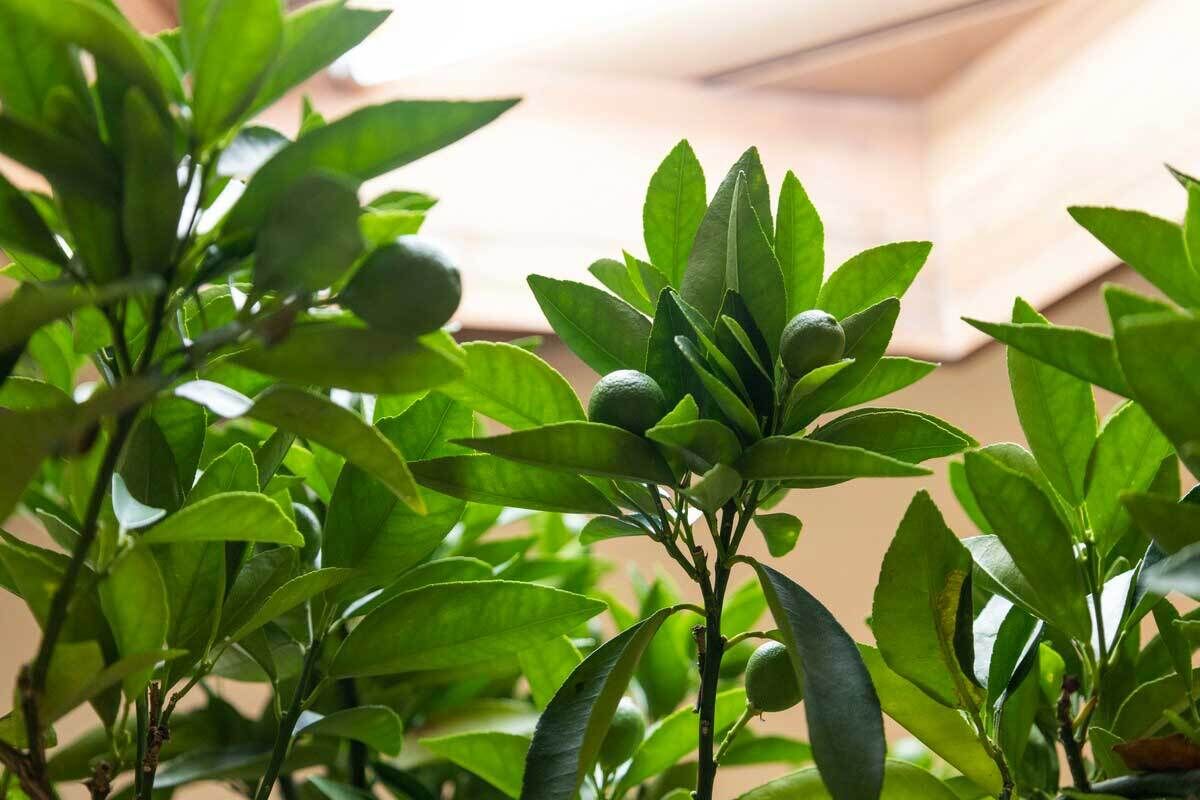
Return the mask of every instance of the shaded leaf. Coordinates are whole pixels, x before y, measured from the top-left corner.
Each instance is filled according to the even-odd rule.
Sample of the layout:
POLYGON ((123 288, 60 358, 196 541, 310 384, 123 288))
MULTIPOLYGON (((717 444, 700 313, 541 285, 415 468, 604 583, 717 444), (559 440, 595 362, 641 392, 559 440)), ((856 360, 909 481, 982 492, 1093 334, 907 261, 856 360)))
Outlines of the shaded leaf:
POLYGON ((436 491, 466 500, 495 505, 570 513, 617 514, 617 509, 598 490, 580 477, 553 470, 513 462, 489 455, 450 456, 412 463, 411 468, 421 484, 436 491))

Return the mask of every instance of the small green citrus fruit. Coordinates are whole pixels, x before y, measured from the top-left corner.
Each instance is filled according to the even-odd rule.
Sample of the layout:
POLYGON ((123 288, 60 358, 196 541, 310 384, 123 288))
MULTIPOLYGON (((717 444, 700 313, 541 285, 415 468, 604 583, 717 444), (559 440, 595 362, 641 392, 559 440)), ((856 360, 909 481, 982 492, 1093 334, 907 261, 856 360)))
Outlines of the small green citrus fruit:
POLYGON ((634 370, 618 370, 603 376, 593 388, 588 405, 588 416, 591 421, 613 425, 640 435, 659 421, 667 412, 665 395, 655 380, 644 373, 634 370))
POLYGON ((646 720, 640 709, 628 698, 622 698, 618 706, 608 731, 601 744, 599 759, 601 766, 607 770, 612 770, 632 757, 644 738, 646 727, 646 720))
POLYGON ((443 251, 417 236, 406 235, 372 252, 351 279, 339 297, 339 303, 352 311, 373 327, 414 336, 437 330, 451 318, 461 299, 461 279, 459 271, 443 251))
POLYGON ((758 711, 772 712, 785 710, 797 704, 802 699, 802 691, 786 647, 778 642, 770 641, 760 646, 750 657, 745 672, 745 686, 748 702, 758 711))
POLYGON ((802 312, 791 319, 785 327, 780 339, 780 354, 784 367, 792 377, 798 378, 818 367, 834 363, 842 358, 845 346, 845 335, 841 326, 833 316, 823 311, 814 309, 802 312))

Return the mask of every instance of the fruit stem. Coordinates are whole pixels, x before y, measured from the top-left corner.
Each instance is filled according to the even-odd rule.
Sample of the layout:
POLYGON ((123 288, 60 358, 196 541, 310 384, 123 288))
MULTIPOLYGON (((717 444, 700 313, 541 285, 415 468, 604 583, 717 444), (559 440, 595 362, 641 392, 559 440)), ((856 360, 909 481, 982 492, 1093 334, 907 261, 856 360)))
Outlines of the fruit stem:
POLYGON ((714 764, 718 766, 725 755, 733 743, 737 736, 755 714, 755 709, 748 702, 743 713, 729 730, 723 739, 714 759, 714 764))

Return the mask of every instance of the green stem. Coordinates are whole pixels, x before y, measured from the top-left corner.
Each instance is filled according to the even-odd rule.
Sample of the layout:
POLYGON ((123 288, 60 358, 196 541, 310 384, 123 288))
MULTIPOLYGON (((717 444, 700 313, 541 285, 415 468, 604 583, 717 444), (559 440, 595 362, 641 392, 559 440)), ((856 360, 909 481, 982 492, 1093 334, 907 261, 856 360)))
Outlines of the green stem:
POLYGON ((718 766, 738 735, 754 715, 756 710, 748 703, 742 714, 739 718, 729 730, 723 740, 714 758, 714 764, 718 766))
POLYGON ((726 645, 726 650, 741 642, 750 639, 777 640, 778 631, 753 630, 755 631, 748 631, 735 635, 727 640, 726 645))
POLYGON ((304 706, 304 702, 319 658, 322 640, 318 637, 309 646, 291 703, 278 728, 271 759, 254 796, 254 800, 268 800, 275 782, 289 750, 294 730, 304 706))

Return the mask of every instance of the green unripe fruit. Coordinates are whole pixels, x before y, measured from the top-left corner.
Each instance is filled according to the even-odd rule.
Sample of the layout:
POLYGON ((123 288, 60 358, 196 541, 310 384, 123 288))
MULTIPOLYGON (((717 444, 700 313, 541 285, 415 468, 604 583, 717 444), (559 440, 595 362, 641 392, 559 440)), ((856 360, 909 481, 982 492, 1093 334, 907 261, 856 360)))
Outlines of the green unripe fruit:
POLYGON ((646 720, 640 709, 628 698, 622 698, 618 706, 607 733, 601 744, 599 759, 602 768, 611 771, 631 758, 644 738, 646 727, 646 720))
POLYGON ((304 544, 299 554, 301 562, 305 564, 314 564, 322 546, 322 533, 321 524, 313 510, 304 504, 293 502, 292 507, 296 525, 304 540, 304 544))
POLYGON ((356 272, 338 298, 340 304, 354 312, 370 326, 396 333, 415 336, 437 330, 449 320, 457 308, 461 298, 461 278, 458 270, 443 251, 418 236, 399 236, 394 243, 376 249, 356 272))
POLYGON ((618 370, 603 376, 593 388, 588 405, 588 416, 591 421, 616 426, 640 435, 659 421, 668 411, 665 395, 655 380, 644 373, 634 370, 618 370))
POLYGON ((841 326, 833 316, 823 311, 814 309, 802 312, 791 319, 785 327, 780 340, 780 357, 789 375, 797 379, 818 367, 834 363, 842 358, 845 347, 845 334, 841 326))
POLYGON ((801 687, 786 647, 778 642, 771 641, 760 646, 751 656, 747 664, 745 676, 745 687, 748 701, 755 710, 768 712, 783 711, 796 705, 802 698, 801 687))

